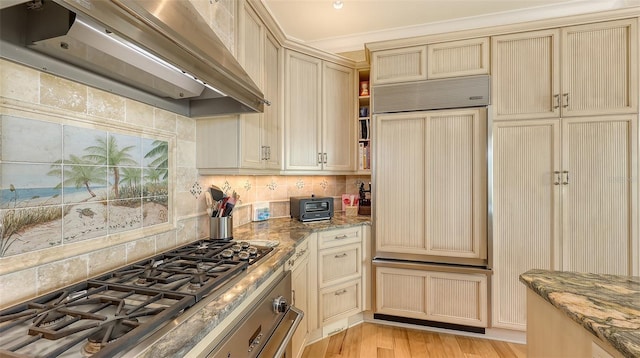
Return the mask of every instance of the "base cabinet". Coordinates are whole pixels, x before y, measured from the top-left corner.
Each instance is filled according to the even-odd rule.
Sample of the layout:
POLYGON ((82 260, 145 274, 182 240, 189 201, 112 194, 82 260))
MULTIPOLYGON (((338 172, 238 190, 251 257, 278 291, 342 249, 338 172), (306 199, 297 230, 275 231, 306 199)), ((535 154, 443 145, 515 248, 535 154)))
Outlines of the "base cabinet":
POLYGON ((484 273, 465 273, 434 271, 423 268, 415 268, 381 267, 374 267, 376 282, 376 313, 411 318, 477 327, 488 327, 487 308, 487 292, 488 278, 484 273))
POLYGON ((315 243, 315 235, 310 235, 304 242, 300 243, 292 257, 286 262, 285 269, 291 270, 292 284, 292 304, 297 308, 304 312, 304 316, 292 338, 292 347, 293 357, 299 357, 302 355, 307 339, 309 331, 312 329, 310 319, 313 315, 312 305, 314 304, 311 300, 311 295, 315 294, 315 290, 311 286, 313 281, 312 278, 312 263, 310 259, 315 243))
POLYGON ((616 350, 607 342, 602 341, 541 297, 531 290, 527 289, 527 342, 527 357, 532 358, 541 357, 581 357, 604 358, 622 357, 621 353, 616 350))

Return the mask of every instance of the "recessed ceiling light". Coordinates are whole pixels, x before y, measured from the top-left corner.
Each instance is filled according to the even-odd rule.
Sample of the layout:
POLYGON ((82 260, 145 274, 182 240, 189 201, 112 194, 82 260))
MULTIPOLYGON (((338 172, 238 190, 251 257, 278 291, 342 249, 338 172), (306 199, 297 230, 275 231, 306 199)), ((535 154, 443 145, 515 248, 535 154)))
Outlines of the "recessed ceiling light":
POLYGON ((343 5, 343 1, 334 1, 333 3, 333 7, 336 9, 340 9, 342 8, 344 4, 343 5))

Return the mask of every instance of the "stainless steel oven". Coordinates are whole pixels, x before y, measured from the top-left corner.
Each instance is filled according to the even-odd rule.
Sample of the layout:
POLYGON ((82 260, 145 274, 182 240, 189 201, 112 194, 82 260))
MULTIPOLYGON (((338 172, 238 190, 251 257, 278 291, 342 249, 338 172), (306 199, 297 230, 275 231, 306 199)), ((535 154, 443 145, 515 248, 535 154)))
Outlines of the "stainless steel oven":
POLYGON ((257 357, 264 358, 288 358, 292 356, 291 338, 303 317, 304 313, 291 305, 292 298, 291 283, 291 274, 289 270, 280 274, 279 278, 260 296, 248 308, 225 337, 207 356, 213 358, 253 358, 257 357))

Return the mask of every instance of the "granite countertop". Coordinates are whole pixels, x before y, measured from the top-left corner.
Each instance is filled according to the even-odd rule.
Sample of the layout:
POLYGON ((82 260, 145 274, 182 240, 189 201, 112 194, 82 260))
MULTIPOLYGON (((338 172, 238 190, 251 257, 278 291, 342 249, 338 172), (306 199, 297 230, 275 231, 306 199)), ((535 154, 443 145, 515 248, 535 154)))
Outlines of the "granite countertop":
POLYGON ((310 234, 315 232, 371 223, 370 216, 358 216, 348 217, 338 213, 331 220, 307 223, 303 223, 289 218, 279 218, 266 221, 249 223, 233 229, 233 239, 237 241, 258 240, 278 241, 278 245, 271 254, 247 270, 247 274, 234 285, 212 299, 208 297, 185 312, 189 316, 159 338, 154 340, 151 345, 135 356, 139 358, 164 357, 182 357, 188 352, 211 331, 221 324, 227 324, 224 320, 249 296, 254 292, 275 273, 279 272, 286 261, 293 253, 297 244, 310 234))
POLYGON ((604 341, 608 342, 626 357, 640 357, 640 277, 542 270, 535 269, 526 272, 520 276, 520 281, 558 309, 593 334, 604 341))

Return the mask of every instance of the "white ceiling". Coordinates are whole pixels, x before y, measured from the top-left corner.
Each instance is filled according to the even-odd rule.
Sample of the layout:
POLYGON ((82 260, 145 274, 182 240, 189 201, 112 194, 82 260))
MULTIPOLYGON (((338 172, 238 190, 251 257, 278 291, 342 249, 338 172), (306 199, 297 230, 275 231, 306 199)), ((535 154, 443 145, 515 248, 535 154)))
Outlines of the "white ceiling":
POLYGON ((614 9, 631 6, 640 6, 640 0, 343 0, 344 6, 339 10, 332 8, 333 0, 262 0, 287 36, 317 48, 334 53, 362 50, 365 43, 391 39, 423 35, 547 18, 614 9))

